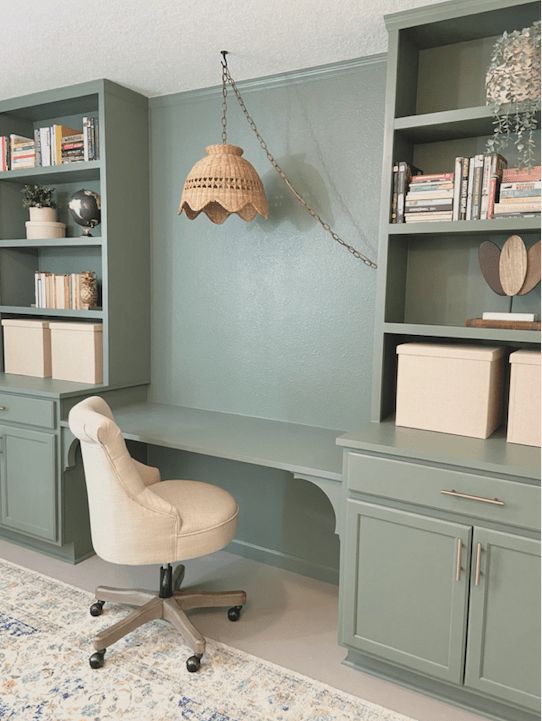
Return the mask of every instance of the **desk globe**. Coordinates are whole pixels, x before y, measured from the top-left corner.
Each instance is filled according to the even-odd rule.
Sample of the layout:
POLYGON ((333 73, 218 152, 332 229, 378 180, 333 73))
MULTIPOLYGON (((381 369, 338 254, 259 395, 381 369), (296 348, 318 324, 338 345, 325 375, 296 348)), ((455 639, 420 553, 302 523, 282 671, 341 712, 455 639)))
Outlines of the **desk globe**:
POLYGON ((91 230, 101 223, 101 199, 99 194, 91 190, 85 189, 81 189, 73 194, 68 202, 68 206, 71 216, 77 224, 83 227, 82 235, 92 237, 91 230))

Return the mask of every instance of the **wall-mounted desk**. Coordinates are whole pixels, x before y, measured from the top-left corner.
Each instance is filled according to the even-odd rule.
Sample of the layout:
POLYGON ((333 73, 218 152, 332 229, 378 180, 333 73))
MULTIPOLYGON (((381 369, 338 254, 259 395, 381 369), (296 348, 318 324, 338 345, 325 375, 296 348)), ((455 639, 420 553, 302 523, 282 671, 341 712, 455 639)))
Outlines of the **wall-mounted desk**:
MULTIPOLYGON (((335 511, 337 533, 340 533, 343 509, 342 478, 342 451, 335 442, 341 431, 298 424, 148 402, 114 406, 115 419, 127 440, 283 470, 293 473, 294 477, 307 480, 318 486, 328 497, 335 511)), ((68 467, 74 464, 73 452, 76 445, 67 424, 64 420, 64 466, 68 467)))

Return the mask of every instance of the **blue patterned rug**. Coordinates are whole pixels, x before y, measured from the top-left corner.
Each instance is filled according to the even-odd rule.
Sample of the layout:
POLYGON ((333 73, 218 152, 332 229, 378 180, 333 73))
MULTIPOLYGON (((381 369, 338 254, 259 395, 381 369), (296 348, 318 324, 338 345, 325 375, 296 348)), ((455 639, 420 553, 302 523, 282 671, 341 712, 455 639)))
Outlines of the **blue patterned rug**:
POLYGON ((92 594, 4 561, 0 560, 0 720, 5 721, 368 721, 411 721, 404 716, 349 695, 301 675, 209 639, 205 658, 199 673, 188 674, 183 662, 190 653, 170 626, 162 621, 155 621, 135 631, 111 648, 109 663, 99 670, 92 671, 87 663, 91 649, 88 637, 98 629, 110 625, 126 614, 126 609, 108 604, 108 612, 101 618, 91 619, 88 610, 92 594))

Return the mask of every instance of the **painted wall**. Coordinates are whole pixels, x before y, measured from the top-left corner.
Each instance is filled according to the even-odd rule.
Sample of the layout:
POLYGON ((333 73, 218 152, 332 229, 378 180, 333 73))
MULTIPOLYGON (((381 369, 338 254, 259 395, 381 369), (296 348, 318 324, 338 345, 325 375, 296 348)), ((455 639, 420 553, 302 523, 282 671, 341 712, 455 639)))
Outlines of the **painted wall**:
MULTIPOLYGON (((270 206, 270 219, 246 224, 236 216, 215 227, 203 216, 192 222, 176 213, 184 177, 208 144, 220 142, 220 95, 214 92, 180 94, 151 100, 152 267, 152 393, 155 401, 297 422, 345 430, 354 428, 367 418, 370 393, 374 299, 376 274, 340 247, 297 204, 269 164, 232 97, 229 101, 229 141, 241 145, 263 179, 270 206)), ((292 180, 337 231, 372 257, 376 255, 384 107, 384 64, 382 60, 296 80, 242 91, 264 138, 292 180)))
MULTIPOLYGON (((152 397, 154 401, 297 422, 343 430, 354 428, 369 416, 374 303, 376 274, 340 247, 298 205, 272 169, 231 96, 229 100, 229 142, 241 145, 263 179, 270 206, 270 219, 246 224, 234 216, 218 227, 201 217, 192 222, 176 213, 184 177, 207 145, 220 142, 220 95, 217 89, 151 99, 152 355, 152 397)), ((269 146, 298 188, 344 238, 372 257, 376 256, 384 107, 385 64, 382 58, 271 82, 240 84, 247 104, 269 146)), ((233 551, 330 581, 337 581, 339 550, 332 508, 321 490, 284 472, 190 454, 151 448, 149 460, 161 467, 163 477, 193 478, 223 485, 241 501, 240 523, 233 551)))

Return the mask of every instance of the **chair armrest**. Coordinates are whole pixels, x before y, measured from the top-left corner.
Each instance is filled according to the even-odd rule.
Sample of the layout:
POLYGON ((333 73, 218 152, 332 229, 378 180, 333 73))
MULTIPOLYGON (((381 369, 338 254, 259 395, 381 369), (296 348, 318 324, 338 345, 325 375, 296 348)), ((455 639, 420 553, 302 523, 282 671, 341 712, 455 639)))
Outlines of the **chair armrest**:
POLYGON ((134 459, 133 460, 140 475, 145 485, 148 486, 158 482, 161 480, 159 468, 149 466, 144 464, 134 459))

